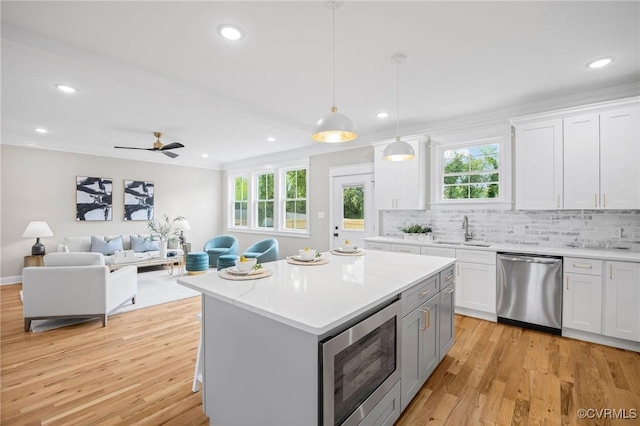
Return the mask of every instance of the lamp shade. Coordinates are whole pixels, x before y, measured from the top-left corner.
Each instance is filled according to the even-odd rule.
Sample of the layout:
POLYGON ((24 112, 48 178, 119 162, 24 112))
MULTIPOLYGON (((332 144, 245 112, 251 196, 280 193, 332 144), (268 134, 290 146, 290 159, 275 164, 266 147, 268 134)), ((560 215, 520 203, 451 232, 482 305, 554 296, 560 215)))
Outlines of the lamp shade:
POLYGON ((180 220, 176 228, 182 231, 189 230, 191 230, 191 228, 187 220, 185 219, 180 220))
POLYGON ((348 142, 356 139, 357 135, 355 126, 351 120, 345 115, 337 112, 337 108, 334 106, 329 114, 322 117, 316 124, 316 128, 312 136, 315 141, 329 143, 335 143, 348 142))
POLYGON ((29 223, 29 224, 22 236, 22 237, 26 238, 30 238, 49 237, 54 235, 48 225, 45 221, 33 221, 29 223))
POLYGON ((405 161, 413 159, 415 157, 415 153, 411 145, 406 142, 401 140, 399 135, 394 142, 387 145, 383 152, 383 159, 390 161, 405 161))

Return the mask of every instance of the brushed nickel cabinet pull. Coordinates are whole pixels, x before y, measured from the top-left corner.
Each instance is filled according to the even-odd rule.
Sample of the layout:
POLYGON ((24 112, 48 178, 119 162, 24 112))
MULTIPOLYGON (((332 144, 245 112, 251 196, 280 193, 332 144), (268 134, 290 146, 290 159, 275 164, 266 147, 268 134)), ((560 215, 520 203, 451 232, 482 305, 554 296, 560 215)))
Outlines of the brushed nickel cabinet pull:
POLYGON ((604 193, 603 196, 603 207, 606 208, 606 193, 604 193))
POLYGON ((457 266, 457 275, 460 276, 460 267, 458 263, 457 266))
POLYGON ((427 314, 427 321, 428 319, 427 327, 425 328, 430 328, 430 309, 428 308, 426 308, 427 314))
POLYGON ((447 281, 448 281, 453 278, 453 274, 448 275, 447 278, 446 276, 444 280, 447 281))
POLYGON ((609 265, 610 275, 610 279, 613 279, 613 265, 611 264, 609 265))
POLYGON ((569 290, 569 276, 567 276, 566 279, 566 289, 569 290))
POLYGON ((594 207, 598 207, 598 197, 597 193, 595 194, 594 195, 594 207))
POLYGON ((449 294, 452 294, 454 291, 453 287, 452 289, 451 289, 445 293, 449 294))
POLYGON ((557 195, 557 208, 560 208, 560 195, 557 195))

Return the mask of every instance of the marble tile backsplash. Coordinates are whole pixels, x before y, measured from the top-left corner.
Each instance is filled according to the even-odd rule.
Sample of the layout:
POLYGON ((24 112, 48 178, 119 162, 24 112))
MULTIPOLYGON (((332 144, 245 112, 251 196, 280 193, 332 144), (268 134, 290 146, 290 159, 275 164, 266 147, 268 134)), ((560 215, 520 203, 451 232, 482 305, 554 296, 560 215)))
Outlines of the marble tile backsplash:
POLYGON ((493 210, 428 210, 426 211, 381 211, 381 228, 380 235, 402 237, 401 228, 412 224, 429 225, 433 230, 434 238, 442 240, 462 240, 464 233, 462 226, 464 215, 468 217, 469 229, 474 240, 499 243, 536 244, 557 247, 567 246, 589 248, 625 247, 640 252, 640 210, 622 211, 581 211, 515 211, 493 210))

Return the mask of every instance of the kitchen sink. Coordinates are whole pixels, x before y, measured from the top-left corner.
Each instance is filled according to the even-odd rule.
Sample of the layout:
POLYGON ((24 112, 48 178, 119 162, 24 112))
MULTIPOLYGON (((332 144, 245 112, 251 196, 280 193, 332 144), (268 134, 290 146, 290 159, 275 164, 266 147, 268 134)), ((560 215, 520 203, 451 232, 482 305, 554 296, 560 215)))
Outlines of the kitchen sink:
POLYGON ((492 244, 481 242, 477 242, 469 241, 465 242, 461 241, 450 241, 441 240, 437 241, 433 241, 433 244, 443 244, 452 245, 465 246, 486 247, 490 247, 491 245, 492 244))

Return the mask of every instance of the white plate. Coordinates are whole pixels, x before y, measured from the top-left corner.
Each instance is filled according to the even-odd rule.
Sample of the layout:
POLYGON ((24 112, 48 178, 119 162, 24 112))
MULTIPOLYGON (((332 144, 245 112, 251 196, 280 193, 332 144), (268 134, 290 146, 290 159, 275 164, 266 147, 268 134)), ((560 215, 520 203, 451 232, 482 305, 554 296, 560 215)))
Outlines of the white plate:
POLYGON ((253 270, 245 271, 240 271, 236 268, 238 267, 233 266, 233 267, 226 268, 225 270, 232 274, 237 275, 248 275, 253 272, 253 270))
POLYGON ((360 249, 359 248, 355 248, 352 250, 346 250, 340 247, 337 247, 335 250, 339 252, 346 253, 356 253, 360 251, 360 249))
POLYGON ((313 262, 320 258, 318 258, 304 259, 299 256, 300 255, 295 255, 291 257, 296 261, 307 262, 313 262))

